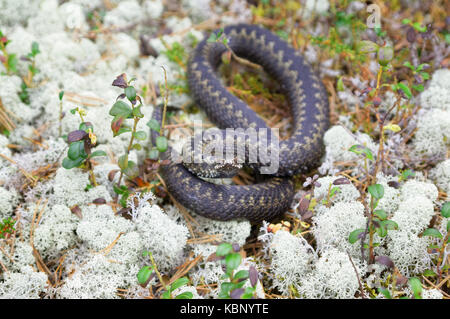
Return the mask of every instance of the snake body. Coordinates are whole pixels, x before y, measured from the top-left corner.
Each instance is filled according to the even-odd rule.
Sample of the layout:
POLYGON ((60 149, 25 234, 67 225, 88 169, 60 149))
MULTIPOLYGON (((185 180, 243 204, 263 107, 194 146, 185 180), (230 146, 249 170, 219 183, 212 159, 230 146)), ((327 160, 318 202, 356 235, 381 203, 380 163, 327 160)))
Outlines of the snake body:
MULTIPOLYGON (((270 220, 286 211, 290 206, 294 193, 292 175, 305 172, 317 166, 323 153, 323 134, 329 125, 328 112, 328 102, 325 90, 319 78, 304 60, 300 53, 267 29, 256 25, 240 24, 226 27, 223 31, 228 40, 228 45, 235 54, 258 64, 279 83, 283 93, 287 97, 293 116, 293 134, 286 140, 280 141, 279 150, 279 169, 277 173, 256 184, 250 185, 219 185, 205 181, 194 175, 181 164, 172 164, 162 167, 161 174, 168 190, 179 203, 200 215, 217 220, 227 220, 239 218, 245 218, 253 221, 270 220)), ((266 123, 249 106, 226 90, 216 73, 222 55, 227 49, 223 43, 209 42, 205 39, 198 44, 190 58, 187 72, 190 91, 197 104, 205 111, 210 120, 220 128, 267 128, 266 123)), ((154 118, 160 117, 160 111, 155 111, 154 118)))

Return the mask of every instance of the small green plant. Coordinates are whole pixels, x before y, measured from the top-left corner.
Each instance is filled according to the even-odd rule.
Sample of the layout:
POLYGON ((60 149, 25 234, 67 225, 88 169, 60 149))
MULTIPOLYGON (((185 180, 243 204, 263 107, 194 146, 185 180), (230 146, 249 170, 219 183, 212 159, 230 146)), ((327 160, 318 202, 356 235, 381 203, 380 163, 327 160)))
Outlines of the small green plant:
POLYGON ((381 283, 381 287, 378 288, 378 292, 382 294, 386 299, 409 299, 406 295, 405 297, 406 292, 398 289, 398 288, 405 287, 407 283, 413 294, 414 299, 421 299, 422 285, 419 279, 415 277, 408 278, 400 274, 398 269, 390 258, 386 256, 380 256, 376 258, 376 262, 383 265, 392 270, 392 274, 388 274, 386 281, 381 283))
POLYGON ((9 235, 5 235, 7 234, 12 234, 15 230, 14 226, 16 222, 17 221, 13 220, 11 217, 8 217, 0 221, 0 238, 4 238, 9 235))
POLYGON ((373 161, 374 157, 372 152, 367 146, 358 144, 354 144, 356 145, 352 145, 349 149, 349 151, 364 157, 364 169, 366 173, 366 178, 369 179, 371 175, 369 171, 369 168, 368 161, 373 161))
POLYGON ((345 178, 339 178, 335 180, 329 185, 326 198, 322 200, 322 204, 327 205, 325 206, 330 207, 332 202, 332 199, 341 191, 340 187, 337 186, 340 185, 350 184, 349 180, 345 178))
POLYGON ((59 135, 61 138, 62 134, 62 128, 63 110, 63 101, 64 91, 60 91, 59 94, 59 128, 59 135))
POLYGON ((168 57, 169 60, 176 63, 182 67, 185 67, 188 56, 184 48, 181 43, 177 42, 173 43, 169 49, 168 45, 164 42, 162 43, 166 46, 167 50, 162 52, 164 54, 168 57))
POLYGON ((413 293, 414 297, 414 299, 422 299, 422 295, 421 297, 422 291, 422 285, 419 279, 415 277, 413 277, 408 280, 408 282, 410 287, 413 293))
POLYGON ((376 209, 379 202, 384 197, 384 187, 380 184, 373 184, 368 187, 368 191, 371 196, 369 208, 369 217, 366 229, 357 229, 351 232, 348 239, 351 244, 355 243, 359 240, 361 240, 362 250, 369 249, 369 263, 371 264, 375 262, 374 248, 380 245, 374 242, 374 237, 375 233, 380 237, 386 237, 388 233, 388 230, 393 230, 398 229, 398 225, 393 221, 388 219, 387 213, 381 209, 376 209), (365 243, 366 235, 369 235, 369 242, 365 243))
POLYGON ((166 152, 168 148, 168 141, 164 134, 164 126, 166 118, 167 112, 168 99, 169 95, 167 80, 167 75, 166 71, 164 67, 162 67, 164 71, 165 87, 165 94, 161 124, 156 120, 152 118, 149 122, 145 123, 150 129, 150 130, 155 132, 160 135, 156 137, 154 146, 152 145, 149 152, 149 158, 156 161, 159 157, 160 153, 166 152))
MULTIPOLYGON (((424 86, 423 84, 425 80, 429 80, 431 75, 427 72, 423 71, 425 69, 429 67, 428 64, 423 63, 416 66, 412 65, 409 61, 405 61, 403 65, 411 70, 414 77, 414 83, 411 87, 415 90, 419 92, 423 92, 424 90, 424 86)), ((406 88, 401 89, 406 93, 409 98, 411 97, 406 88)))
POLYGON ((77 107, 69 111, 73 114, 78 113, 81 119, 81 122, 78 129, 69 133, 67 137, 67 142, 69 143, 69 147, 67 157, 63 159, 62 166, 66 169, 71 169, 75 167, 79 167, 89 171, 91 182, 93 186, 97 186, 97 184, 93 170, 91 159, 95 157, 108 155, 103 151, 91 151, 96 145, 97 140, 92 123, 83 121, 86 114, 86 111, 77 107))
POLYGON ((426 26, 422 26, 422 24, 418 22, 412 22, 412 20, 410 19, 403 19, 402 22, 402 24, 411 26, 413 29, 417 31, 422 33, 427 32, 427 28, 426 26))
POLYGON ((142 145, 134 140, 143 141, 147 138, 146 132, 137 130, 137 124, 144 116, 140 109, 143 106, 141 98, 136 92, 135 88, 129 84, 134 80, 134 78, 128 81, 125 72, 116 78, 111 85, 122 88, 124 92, 120 94, 110 110, 109 115, 113 116, 111 127, 114 137, 126 133, 131 133, 129 144, 124 154, 118 158, 118 163, 120 170, 120 174, 118 182, 114 187, 115 192, 119 195, 122 195, 120 202, 123 207, 126 207, 126 201, 130 193, 124 184, 121 187, 121 182, 124 175, 131 179, 136 178, 140 172, 136 163, 128 159, 129 154, 132 149, 141 150, 142 145), (129 126, 126 122, 129 118, 133 120, 133 125, 129 126), (125 99, 130 103, 127 103, 121 99, 125 99))
POLYGON ((433 238, 438 244, 435 243, 429 246, 429 249, 433 250, 437 250, 438 256, 436 265, 435 270, 429 269, 423 274, 429 277, 437 277, 439 282, 441 281, 444 273, 448 272, 449 266, 445 262, 444 257, 447 246, 449 244, 450 240, 449 236, 450 232, 450 202, 445 202, 442 206, 440 213, 441 213, 442 221, 444 224, 446 221, 446 235, 444 236, 438 229, 434 228, 429 228, 424 231, 422 235, 433 238))
POLYGON ((0 31, 0 50, 2 54, 1 56, 0 54, 0 61, 4 66, 6 70, 6 74, 10 75, 13 74, 17 73, 17 64, 18 62, 17 55, 8 53, 7 48, 8 44, 12 41, 7 38, 7 36, 3 34, 1 30, 0 31))
POLYGON ((258 279, 258 273, 252 265, 249 270, 244 270, 236 271, 241 264, 242 258, 239 252, 240 250, 239 245, 235 244, 224 243, 219 245, 215 255, 221 259, 224 269, 225 274, 220 278, 227 281, 221 283, 221 289, 219 293, 219 298, 224 299, 251 299, 256 297, 256 287, 258 279), (242 288, 248 280, 250 283, 250 287, 242 288))
MULTIPOLYGON (((28 71, 27 75, 22 78, 21 90, 18 94, 22 102, 26 104, 30 104, 28 89, 34 86, 33 82, 33 78, 39 71, 36 66, 35 57, 40 53, 39 46, 38 42, 33 42, 31 46, 30 52, 26 55, 19 58, 23 61, 29 62, 28 71)), ((6 75, 11 75, 15 74, 18 75, 17 64, 18 66, 18 59, 16 54, 9 53, 6 48, 11 41, 7 36, 3 34, 0 29, 0 61, 4 66, 6 70, 6 75)))
POLYGON ((21 59, 23 61, 29 62, 27 75, 22 78, 21 90, 18 94, 22 102, 26 104, 30 104, 30 100, 29 96, 28 89, 34 87, 33 78, 39 71, 36 66, 35 57, 40 53, 39 46, 38 42, 32 42, 30 53, 29 52, 26 56, 22 56, 21 59))
POLYGON ((405 181, 415 176, 415 174, 411 169, 407 169, 402 171, 398 178, 400 182, 401 181, 405 181))
POLYGON ((25 56, 21 56, 21 60, 29 62, 28 71, 28 72, 27 76, 23 79, 28 88, 33 86, 32 80, 33 82, 33 78, 39 71, 36 66, 36 62, 35 60, 36 56, 40 53, 39 44, 36 42, 32 42, 31 49, 29 53, 25 56))
POLYGON ((189 279, 185 277, 179 278, 170 284, 165 285, 162 277, 158 270, 152 254, 150 251, 145 251, 143 254, 144 257, 147 256, 149 257, 152 265, 150 266, 147 265, 141 268, 138 273, 137 276, 138 281, 141 286, 145 287, 151 279, 157 276, 161 284, 164 286, 165 290, 160 297, 163 299, 192 299, 193 297, 192 292, 184 292, 174 296, 173 292, 177 289, 187 285, 189 283, 189 279))

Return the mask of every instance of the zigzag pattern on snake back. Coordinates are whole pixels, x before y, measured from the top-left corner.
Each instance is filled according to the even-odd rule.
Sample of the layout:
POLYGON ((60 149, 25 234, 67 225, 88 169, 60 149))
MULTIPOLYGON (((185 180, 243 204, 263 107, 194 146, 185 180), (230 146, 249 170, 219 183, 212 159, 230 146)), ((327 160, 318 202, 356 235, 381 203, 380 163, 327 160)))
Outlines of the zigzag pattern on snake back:
MULTIPOLYGON (((329 125, 328 110, 328 101, 324 87, 318 77, 298 52, 277 36, 266 29, 256 25, 240 24, 226 27, 223 32, 229 40, 228 45, 237 55, 258 64, 279 83, 282 91, 286 96, 292 110, 293 122, 293 133, 287 140, 280 141, 278 173, 257 184, 244 186, 240 185, 219 185, 204 181, 191 173, 181 164, 172 164, 162 167, 161 174, 169 191, 179 203, 202 216, 219 220, 228 220, 238 218, 246 218, 252 221, 270 220, 286 211, 290 206, 294 192, 291 176, 298 173, 304 173, 318 165, 323 152, 323 134, 329 125)), ((249 106, 225 89, 216 73, 216 69, 221 60, 221 56, 227 49, 221 42, 210 43, 205 39, 199 43, 189 61, 187 74, 191 93, 197 103, 206 113, 210 120, 220 128, 267 128, 266 123, 249 106)), ((160 108, 156 108, 153 117, 159 120, 161 116, 160 108)))

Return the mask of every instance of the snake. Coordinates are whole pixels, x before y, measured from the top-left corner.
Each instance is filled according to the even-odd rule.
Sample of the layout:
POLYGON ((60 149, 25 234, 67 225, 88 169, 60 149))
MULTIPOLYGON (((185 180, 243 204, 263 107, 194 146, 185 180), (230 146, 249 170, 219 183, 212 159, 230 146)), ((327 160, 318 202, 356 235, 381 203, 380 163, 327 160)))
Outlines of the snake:
MULTIPOLYGON (((324 153, 323 135, 329 126, 329 105, 325 88, 318 75, 307 62, 300 52, 269 30, 259 25, 247 24, 236 24, 214 31, 217 37, 224 36, 228 42, 201 40, 190 55, 187 65, 187 77, 190 93, 198 106, 203 109, 210 120, 221 129, 232 128, 269 128, 265 121, 243 101, 231 93, 224 87, 217 70, 222 60, 222 55, 230 50, 238 56, 259 65, 279 84, 281 92, 287 99, 293 119, 292 131, 289 138, 279 141, 279 164, 278 171, 270 176, 262 175, 254 185, 227 185, 210 182, 196 175, 182 163, 176 162, 160 166, 160 173, 168 191, 178 203, 199 215, 216 220, 224 221, 236 219, 246 219, 252 222, 270 221, 289 210, 294 196, 294 175, 308 172, 318 166, 324 153)), ((155 108, 152 117, 160 122, 162 114, 161 108, 155 108)))

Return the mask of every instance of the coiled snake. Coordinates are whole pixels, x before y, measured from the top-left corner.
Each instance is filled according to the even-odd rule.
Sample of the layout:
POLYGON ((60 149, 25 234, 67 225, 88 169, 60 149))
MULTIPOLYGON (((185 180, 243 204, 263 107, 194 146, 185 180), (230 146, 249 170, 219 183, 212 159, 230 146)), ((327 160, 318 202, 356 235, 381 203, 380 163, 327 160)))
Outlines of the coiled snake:
MULTIPOLYGON (((278 82, 292 109, 293 129, 291 136, 279 142, 279 168, 277 173, 266 178, 262 182, 251 185, 219 185, 205 181, 194 175, 180 163, 161 166, 161 173, 168 190, 179 203, 200 215, 217 220, 227 220, 239 218, 245 218, 251 221, 271 220, 276 216, 285 212, 291 204, 294 192, 293 182, 291 176, 298 173, 306 172, 318 165, 323 152, 323 135, 329 124, 328 113, 328 101, 324 87, 318 77, 298 52, 277 36, 266 29, 256 25, 240 24, 226 27, 223 31, 228 39, 228 45, 235 54, 260 65, 278 82)), ((209 42, 205 39, 198 44, 189 60, 187 73, 191 93, 198 105, 204 110, 211 121, 221 128, 267 128, 266 124, 249 106, 225 89, 215 71, 221 60, 221 56, 227 49, 223 43, 209 42)), ((155 108, 153 117, 159 121, 161 117, 160 108, 155 108)))

